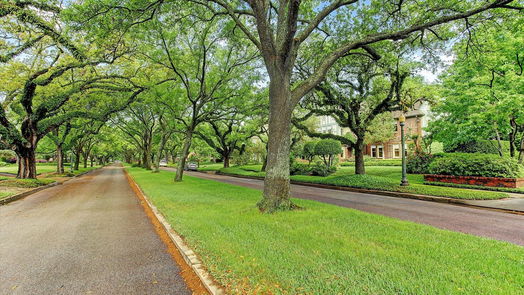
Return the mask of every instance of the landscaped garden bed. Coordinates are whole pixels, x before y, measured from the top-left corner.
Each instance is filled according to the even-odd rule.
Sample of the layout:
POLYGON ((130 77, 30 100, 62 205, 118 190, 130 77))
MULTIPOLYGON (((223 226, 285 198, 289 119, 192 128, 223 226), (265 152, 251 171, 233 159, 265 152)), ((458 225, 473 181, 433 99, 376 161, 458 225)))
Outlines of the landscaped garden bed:
POLYGON ((281 212, 270 215, 260 213, 254 205, 261 197, 261 191, 228 184, 186 176, 183 182, 173 183, 174 173, 165 171, 155 174, 141 168, 129 168, 128 171, 167 220, 197 254, 214 278, 225 287, 228 294, 394 294, 399 292, 409 294, 518 294, 524 292, 524 269, 522 263, 524 248, 507 243, 439 229, 429 226, 307 200, 292 199, 305 210, 281 212))
POLYGON ((424 180, 428 182, 438 182, 480 186, 496 187, 515 188, 524 186, 524 172, 521 165, 514 159, 508 158, 504 158, 491 154, 475 154, 453 153, 440 156, 432 160, 428 167, 429 174, 424 175, 424 180))
POLYGON ((440 182, 471 185, 482 186, 496 187, 515 188, 524 187, 524 178, 506 178, 490 177, 468 176, 439 175, 434 175, 430 174, 428 175, 424 175, 424 180, 430 182, 440 182))
MULTIPOLYGON (((346 187, 359 189, 374 190, 404 193, 461 199, 478 200, 500 199, 509 197, 508 193, 502 192, 470 190, 466 189, 447 187, 440 187, 425 185, 422 175, 407 175, 411 186, 400 186, 401 172, 399 167, 367 167, 367 175, 354 175, 352 167, 342 167, 335 173, 326 177, 305 175, 291 175, 291 181, 346 187)), ((253 177, 263 178, 266 174, 260 171, 261 165, 247 165, 220 169, 218 173, 230 175, 248 176, 253 177)))
POLYGON ((447 183, 443 182, 431 182, 425 181, 424 183, 425 185, 440 186, 459 188, 473 189, 482 190, 498 191, 512 193, 524 194, 524 187, 518 188, 495 187, 485 186, 480 186, 464 184, 447 183))

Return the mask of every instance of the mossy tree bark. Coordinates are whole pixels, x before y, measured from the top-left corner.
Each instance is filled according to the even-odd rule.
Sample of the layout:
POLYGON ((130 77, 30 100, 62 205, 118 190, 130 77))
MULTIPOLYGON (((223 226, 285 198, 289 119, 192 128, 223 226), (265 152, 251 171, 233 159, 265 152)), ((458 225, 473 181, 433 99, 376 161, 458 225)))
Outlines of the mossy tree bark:
POLYGON ((186 132, 184 143, 178 162, 177 167, 175 178, 174 181, 178 182, 182 181, 183 177, 184 170, 186 165, 187 158, 189 154, 189 150, 191 146, 193 134, 193 129, 195 128, 189 128, 186 132))

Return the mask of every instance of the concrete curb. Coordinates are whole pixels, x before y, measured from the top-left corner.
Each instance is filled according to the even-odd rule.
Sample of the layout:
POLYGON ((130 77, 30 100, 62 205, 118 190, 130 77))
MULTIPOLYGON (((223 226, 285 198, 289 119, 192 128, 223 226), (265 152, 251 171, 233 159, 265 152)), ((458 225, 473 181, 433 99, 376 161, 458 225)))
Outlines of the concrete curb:
POLYGON ((178 235, 157 208, 150 201, 129 173, 124 168, 124 171, 131 185, 135 187, 136 191, 140 193, 153 213, 164 229, 173 243, 174 243, 182 257, 191 269, 193 270, 209 293, 213 295, 221 295, 226 294, 224 289, 215 281, 213 277, 209 274, 196 254, 193 250, 189 248, 182 238, 178 235))
MULTIPOLYGON (((337 186, 322 184, 310 183, 291 180, 291 184, 320 188, 354 192, 390 196, 388 197, 404 198, 443 203, 480 209, 485 209, 520 215, 524 215, 524 211, 501 208, 489 206, 475 205, 467 202, 475 200, 465 200, 441 197, 395 192, 354 188, 350 187, 337 186)), ((217 171, 216 175, 222 175, 240 178, 263 180, 263 177, 239 175, 219 172, 217 171)))
POLYGON ((84 172, 74 176, 69 179, 62 181, 57 181, 53 183, 35 188, 35 189, 20 193, 0 200, 0 206, 19 200, 33 194, 45 189, 59 185, 61 185, 69 181, 78 177, 83 176, 85 175, 103 168, 104 167, 100 167, 98 168, 84 172))

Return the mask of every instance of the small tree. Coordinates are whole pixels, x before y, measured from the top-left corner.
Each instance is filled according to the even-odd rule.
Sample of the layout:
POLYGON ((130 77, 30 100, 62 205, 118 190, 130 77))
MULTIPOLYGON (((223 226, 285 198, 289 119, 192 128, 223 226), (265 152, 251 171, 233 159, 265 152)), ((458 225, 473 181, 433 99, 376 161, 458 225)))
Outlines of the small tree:
POLYGON ((310 165, 316 155, 315 151, 315 147, 317 143, 316 141, 311 141, 306 143, 305 143, 303 147, 302 155, 307 161, 308 159, 308 165, 310 165))
POLYGON ((319 141, 315 146, 315 154, 321 157, 327 169, 329 169, 333 166, 333 161, 337 155, 341 153, 342 147, 340 142, 336 140, 330 139, 325 139, 319 141))

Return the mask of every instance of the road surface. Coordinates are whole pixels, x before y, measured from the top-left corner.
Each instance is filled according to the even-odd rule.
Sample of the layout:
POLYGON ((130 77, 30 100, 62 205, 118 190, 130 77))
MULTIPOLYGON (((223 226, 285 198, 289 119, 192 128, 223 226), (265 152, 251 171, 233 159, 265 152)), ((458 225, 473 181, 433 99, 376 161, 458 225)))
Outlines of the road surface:
POLYGON ((167 247, 160 239, 129 185, 121 167, 107 167, 66 183, 37 193, 15 202, 0 207, 0 294, 191 294, 180 275, 180 269, 167 251, 167 247))
MULTIPOLYGON (((524 246, 524 215, 511 214, 488 210, 419 200, 391 197, 379 195, 360 193, 327 189, 296 185, 292 185, 292 196, 299 198, 313 200, 396 218, 430 225, 440 228, 506 241, 524 246)), ((208 174, 196 172, 186 172, 188 175, 262 190, 263 184, 262 180, 240 178, 222 175, 208 174)))

